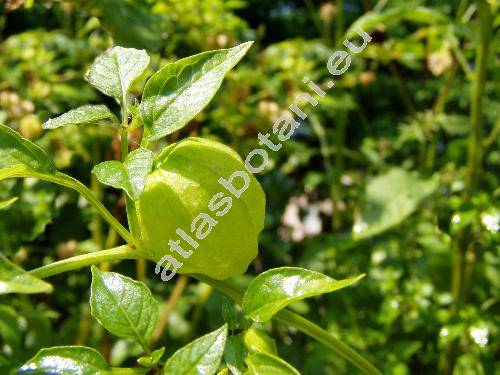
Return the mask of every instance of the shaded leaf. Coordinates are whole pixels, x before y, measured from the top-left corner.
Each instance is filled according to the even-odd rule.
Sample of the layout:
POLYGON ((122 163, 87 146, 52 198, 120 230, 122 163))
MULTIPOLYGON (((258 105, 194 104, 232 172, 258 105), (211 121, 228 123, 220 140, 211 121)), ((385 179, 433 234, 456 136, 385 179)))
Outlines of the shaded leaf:
POLYGON ((6 208, 18 200, 18 197, 14 197, 10 199, 5 201, 0 202, 0 209, 2 209, 6 208))
POLYGON ((18 313, 10 306, 4 305, 0 305, 0 337, 3 341, 3 343, 9 345, 12 350, 15 351, 20 350, 22 343, 24 334, 20 328, 18 321, 20 317, 18 313))
POLYGON ((30 374, 64 374, 95 375, 102 374, 110 369, 102 355, 94 349, 81 346, 61 346, 42 349, 31 359, 24 364, 19 370, 19 375, 30 374))
POLYGON ((377 25, 381 24, 387 27, 389 23, 401 22, 402 20, 406 20, 428 24, 433 24, 446 21, 447 17, 442 13, 435 9, 423 7, 407 6, 401 6, 388 9, 382 12, 371 11, 367 12, 352 23, 348 30, 346 32, 346 39, 349 39, 357 35, 355 29, 359 27, 364 31, 368 33, 374 29, 377 25))
POLYGON ((19 183, 13 180, 3 181, 0 185, 0 201, 9 202, 5 199, 14 196, 20 197, 15 203, 3 208, 0 212, 0 248, 2 253, 7 257, 11 256, 17 252, 22 243, 33 240, 39 235, 45 232, 46 226, 52 221, 58 210, 54 202, 56 195, 57 188, 48 184, 40 183, 33 185, 31 181, 26 181, 19 183))
POLYGON ((255 353, 250 355, 245 359, 249 369, 248 373, 255 375, 296 375, 300 374, 295 368, 280 358, 269 354, 263 353, 255 353))
POLYGON ((189 344, 175 352, 167 361, 164 368, 165 374, 202 375, 207 375, 216 373, 220 363, 224 350, 227 334, 227 324, 220 328, 195 340, 189 344))
POLYGON ((206 106, 213 97, 220 86, 225 75, 246 53, 253 42, 247 42, 232 48, 205 52, 185 58, 167 65, 152 76, 146 84, 140 109, 141 116, 147 129, 148 140, 155 140, 172 133, 186 125, 191 120, 206 106))
POLYGON ((292 267, 282 267, 269 270, 261 274, 254 278, 248 287, 244 295, 242 308, 245 315, 255 321, 260 322, 264 322, 270 319, 276 313, 291 303, 309 297, 331 292, 348 286, 365 276, 361 275, 356 277, 342 280, 336 280, 321 273, 305 269, 292 267))
POLYGON ((104 28, 111 33, 116 44, 126 47, 141 48, 145 48, 151 51, 156 51, 162 46, 162 26, 160 22, 160 18, 149 9, 147 2, 135 0, 100 0, 93 3, 102 10, 102 19, 104 28))
POLYGON ((31 275, 18 266, 13 263, 2 254, 0 254, 0 294, 15 293, 29 294, 38 293, 48 293, 52 292, 52 286, 48 283, 36 277, 31 275))
POLYGON ((246 351, 242 335, 236 335, 227 337, 224 353, 224 359, 226 363, 232 374, 238 375, 243 373, 246 369, 245 362, 246 351))
POLYGON ((10 128, 4 125, 0 124, 0 179, 13 176, 21 176, 27 172, 32 172, 50 174, 54 174, 56 170, 49 156, 38 146, 26 139, 10 128))
POLYGON ((73 125, 94 123, 100 120, 107 119, 116 119, 112 112, 104 105, 86 105, 73 109, 57 117, 50 119, 44 123, 42 127, 45 129, 52 129, 68 125, 73 125))
POLYGON ((415 211, 421 201, 435 191, 438 185, 436 180, 432 178, 427 180, 420 179, 417 175, 400 168, 393 168, 386 173, 374 178, 367 184, 366 189, 365 200, 361 208, 361 212, 355 219, 352 231, 353 238, 360 239, 372 236, 378 234, 399 224, 415 211))
POLYGON ((119 103, 126 103, 127 94, 133 82, 143 74, 149 64, 150 59, 146 51, 131 48, 115 47, 97 57, 85 75, 85 79, 92 85, 104 93, 117 99, 119 103))
POLYGON ((138 199, 144 189, 147 176, 152 167, 154 157, 152 151, 144 148, 138 148, 127 155, 127 157, 124 163, 117 161, 106 161, 99 164, 94 167, 93 172, 101 183, 125 190, 130 197, 134 200, 138 199))
POLYGON ((224 320, 228 325, 228 329, 230 330, 234 330, 238 328, 238 320, 232 303, 224 296, 222 300, 221 312, 224 320))
POLYGON ((114 272, 103 272, 93 265, 90 303, 92 315, 109 331, 118 337, 135 339, 145 348, 156 324, 158 317, 158 304, 145 284, 134 280, 114 272))

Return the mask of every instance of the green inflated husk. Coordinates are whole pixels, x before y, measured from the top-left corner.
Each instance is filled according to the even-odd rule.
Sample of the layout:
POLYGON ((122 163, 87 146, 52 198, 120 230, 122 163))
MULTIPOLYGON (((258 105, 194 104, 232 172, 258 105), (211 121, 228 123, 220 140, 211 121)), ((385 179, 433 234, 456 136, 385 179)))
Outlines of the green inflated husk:
MULTIPOLYGON (((148 176, 145 188, 137 204, 137 210, 142 236, 142 240, 145 244, 147 257, 157 262, 165 255, 170 254, 183 263, 178 273, 201 273, 217 279, 223 279, 245 272, 251 261, 258 255, 258 234, 263 229, 265 210, 265 196, 261 187, 252 174, 247 172, 239 155, 228 147, 220 143, 200 138, 189 138, 164 149, 156 159, 153 171, 148 176), (236 171, 246 172, 251 180, 248 187, 238 199, 222 186, 218 181, 221 177, 227 180, 236 171), (191 231, 192 220, 201 213, 205 213, 218 222, 204 239, 198 239, 191 231), (224 197, 230 197, 232 201, 232 208, 224 216, 215 216, 221 209, 213 211, 209 209, 209 202, 217 192, 222 192, 224 197), (179 241, 183 249, 192 253, 188 258, 184 258, 176 252, 169 249, 168 240, 179 241), (175 232, 179 227, 200 244, 196 249, 192 247, 175 232)), ((235 183, 236 187, 241 187, 242 178, 236 178, 235 183)))

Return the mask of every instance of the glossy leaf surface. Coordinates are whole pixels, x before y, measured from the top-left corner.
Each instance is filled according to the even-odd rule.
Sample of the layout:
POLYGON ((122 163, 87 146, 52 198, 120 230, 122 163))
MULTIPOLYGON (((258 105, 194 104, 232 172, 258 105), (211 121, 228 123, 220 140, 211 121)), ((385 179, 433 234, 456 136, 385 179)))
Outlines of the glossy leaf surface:
POLYGON ((201 337, 175 352, 167 361, 163 370, 167 374, 203 375, 215 374, 219 366, 224 350, 227 334, 227 324, 219 329, 201 337))
POLYGON ((205 52, 179 60, 166 66, 152 76, 148 81, 144 89, 142 102, 140 107, 141 115, 146 127, 149 140, 155 140, 172 133, 181 128, 197 115, 211 100, 220 86, 225 75, 239 62, 253 43, 247 42, 232 48, 205 52))
POLYGON ((68 125, 72 125, 96 123, 100 120, 109 119, 116 119, 112 112, 104 105, 85 105, 71 110, 57 117, 50 119, 43 124, 43 129, 52 129, 68 125))
POLYGON ((158 306, 157 302, 152 295, 148 287, 144 284, 114 272, 103 272, 96 267, 92 267, 92 279, 90 303, 92 315, 108 330, 118 337, 134 339, 138 341, 143 347, 147 347, 147 343, 157 322, 158 314, 158 306))
POLYGON ((131 152, 127 157, 124 163, 117 161, 106 161, 99 164, 94 167, 93 172, 101 183, 125 190, 128 195, 135 201, 139 198, 145 186, 147 176, 151 169, 153 162, 153 152, 142 147, 131 152))
POLYGON ((331 292, 349 286, 364 276, 362 275, 352 278, 341 280, 336 280, 321 273, 305 269, 292 267, 283 267, 269 270, 257 276, 249 285, 244 295, 242 308, 245 315, 255 321, 260 322, 264 322, 270 319, 277 312, 293 302, 301 300, 309 297, 331 292))
POLYGON ((31 275, 18 266, 7 259, 4 255, 0 254, 0 294, 15 293, 29 294, 38 293, 48 293, 52 292, 52 286, 48 283, 36 277, 31 275))
POLYGON ((81 346, 59 346, 40 350, 35 356, 24 364, 19 370, 19 374, 67 374, 90 375, 96 375, 103 374, 110 369, 102 355, 94 349, 81 346))
POLYGON ((150 59, 146 51, 132 48, 114 47, 98 56, 85 75, 86 80, 92 85, 104 93, 116 99, 120 103, 126 103, 126 97, 132 83, 144 73, 149 63, 150 59))

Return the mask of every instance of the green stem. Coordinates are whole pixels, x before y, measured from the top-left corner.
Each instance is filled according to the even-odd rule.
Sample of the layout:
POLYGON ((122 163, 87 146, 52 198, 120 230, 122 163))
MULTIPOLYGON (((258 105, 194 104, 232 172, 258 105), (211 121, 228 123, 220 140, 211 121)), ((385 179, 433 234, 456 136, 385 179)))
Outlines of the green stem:
POLYGON ((124 245, 113 248, 76 256, 56 262, 40 267, 29 272, 31 275, 41 278, 45 278, 65 272, 82 268, 88 266, 110 261, 126 259, 137 259, 141 254, 127 245, 124 245))
POLYGON ((345 28, 345 22, 344 5, 343 0, 338 0, 336 1, 337 13, 335 19, 335 43, 338 47, 342 43, 341 39, 343 35, 345 28))
MULTIPOLYGON (((288 310, 285 309, 278 312, 273 319, 287 325, 294 327, 309 336, 315 339, 355 366, 365 374, 382 374, 373 365, 351 348, 320 327, 306 319, 288 310)), ((204 275, 196 274, 195 278, 212 286, 220 291, 240 305, 242 304, 244 291, 237 286, 227 281, 222 281, 216 280, 204 275)))
MULTIPOLYGON (((325 330, 304 318, 287 310, 282 310, 275 315, 274 319, 285 324, 290 325, 322 343, 366 374, 380 374, 380 372, 369 362, 360 355, 325 330)), ((50 264, 30 271, 29 273, 40 278, 44 278, 65 272, 100 263, 105 262, 124 259, 136 259, 140 257, 140 253, 126 245, 74 257, 50 264)), ((239 287, 228 281, 222 281, 216 280, 204 275, 192 275, 197 279, 217 289, 232 299, 240 305, 242 304, 244 291, 239 287)))
POLYGON ((482 0, 477 0, 479 18, 480 32, 480 38, 476 53, 475 74, 471 90, 471 108, 470 117, 472 128, 469 138, 468 161, 467 165, 468 169, 468 178, 467 182, 470 188, 475 188, 478 186, 483 156, 482 150, 483 124, 483 115, 482 104, 485 86, 486 70, 488 50, 492 33, 491 26, 492 22, 492 18, 487 8, 489 6, 482 0))
POLYGON ((328 332, 317 325, 299 315, 292 312, 286 309, 284 309, 277 313, 274 318, 275 320, 287 325, 294 327, 309 336, 315 339, 355 366, 361 371, 366 374, 381 374, 381 372, 377 369, 361 355, 328 332))
MULTIPOLYGON (((125 202, 127 218, 130 230, 133 238, 139 239, 141 238, 138 220, 136 210, 135 203, 125 192, 123 193, 125 202)), ((122 103, 122 126, 120 130, 121 150, 121 158, 123 163, 125 162, 129 152, 128 137, 127 129, 128 125, 128 112, 126 103, 122 103)), ((144 259, 136 259, 136 278, 140 281, 144 281, 146 276, 146 264, 144 259)))
POLYGON ((331 187, 331 197, 334 208, 332 214, 332 227, 334 231, 340 230, 342 225, 341 212, 336 208, 340 205, 335 204, 341 201, 343 197, 342 195, 341 180, 342 175, 344 172, 344 151, 346 148, 346 130, 348 113, 345 111, 339 111, 338 116, 338 120, 335 124, 336 129, 335 149, 336 147, 335 164, 335 170, 333 176, 334 178, 331 187))
POLYGON ((394 79, 397 88, 401 96, 403 102, 407 110, 410 114, 414 114, 416 112, 416 108, 413 102, 412 98, 410 94, 406 88, 400 75, 396 65, 392 60, 388 64, 389 71, 394 79))
MULTIPOLYGON (((102 223, 100 215, 96 212, 92 215, 91 224, 91 235, 92 239, 97 245, 99 247, 103 246, 102 235, 102 223)), ((95 174, 92 172, 91 177, 90 188, 94 195, 100 202, 102 193, 101 185, 98 180, 95 174)), ((97 163, 100 158, 100 145, 97 141, 92 155, 94 163, 97 163)))
POLYGON ((40 178, 41 179, 74 189, 84 197, 101 215, 122 237, 124 239, 129 243, 133 243, 133 239, 127 229, 120 224, 117 220, 104 206, 94 195, 91 190, 84 185, 79 181, 65 174, 57 172, 58 173, 52 175, 46 174, 30 173, 30 177, 40 178))
MULTIPOLYGON (((479 20, 479 40, 476 49, 476 55, 475 68, 471 90, 471 106, 470 111, 471 131, 469 137, 468 159, 467 160, 466 191, 464 195, 464 203, 468 204, 471 198, 471 194, 479 187, 483 160, 483 111, 482 104, 485 87, 488 50, 492 33, 492 16, 488 9, 488 4, 483 0, 477 0, 477 4, 479 20)), ((452 290, 453 302, 450 313, 451 319, 458 317, 462 306, 466 300, 472 283, 473 260, 475 256, 475 236, 472 228, 469 226, 464 228, 458 233, 454 246, 454 260, 452 272, 452 290)), ((453 373, 458 346, 457 340, 453 340, 445 349, 441 372, 445 374, 453 373)))

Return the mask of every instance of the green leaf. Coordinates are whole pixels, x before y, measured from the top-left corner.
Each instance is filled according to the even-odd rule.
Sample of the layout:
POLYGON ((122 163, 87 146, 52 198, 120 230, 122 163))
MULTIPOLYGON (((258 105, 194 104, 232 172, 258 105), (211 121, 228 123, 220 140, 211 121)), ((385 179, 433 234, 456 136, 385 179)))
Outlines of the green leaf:
POLYGON ((263 330, 255 328, 251 328, 245 332, 244 337, 244 341, 247 348, 251 353, 260 352, 269 354, 274 355, 278 355, 276 344, 274 339, 268 335, 263 330))
POLYGON ((349 39, 357 35, 356 28, 360 27, 363 31, 369 33, 379 24, 386 26, 391 23, 394 24, 402 21, 403 20, 428 24, 434 24, 446 21, 447 17, 441 12, 432 8, 409 6, 401 6, 399 7, 391 8, 381 12, 370 11, 366 13, 353 22, 347 31, 345 39, 349 39))
POLYGON ((247 356, 246 361, 249 369, 248 373, 254 375, 299 375, 300 373, 292 366, 280 358, 269 354, 263 353, 255 353, 247 356))
POLYGON ((366 186, 365 200, 361 208, 361 212, 355 219, 352 231, 353 239, 360 239, 369 237, 380 233, 401 223, 417 209, 419 203, 435 191, 438 185, 436 179, 433 178, 425 180, 421 179, 415 174, 400 168, 393 168, 386 173, 372 179, 366 186))
POLYGON ((102 374, 110 369, 102 355, 94 349, 81 346, 60 346, 50 348, 42 349, 31 359, 24 364, 19 370, 19 375, 32 374, 64 374, 95 375, 102 374))
POLYGON ((19 322, 20 316, 17 311, 10 306, 4 305, 0 305, 0 337, 3 341, 3 344, 7 344, 11 349, 14 353, 21 349, 23 342, 23 338, 25 333, 21 328, 19 322))
POLYGON ((236 335, 227 337, 224 353, 224 359, 226 363, 232 374, 239 375, 244 372, 246 367, 244 362, 246 354, 246 351, 242 335, 236 335))
POLYGON ((154 351, 149 355, 143 356, 137 359, 137 363, 145 367, 151 367, 155 366, 159 362, 165 351, 165 347, 160 348, 154 351))
POLYGON ((164 374, 203 375, 215 374, 219 366, 224 350, 227 334, 227 325, 224 325, 220 328, 210 333, 195 340, 189 344, 175 352, 168 360, 165 365, 164 370, 164 374))
POLYGON ((147 176, 152 167, 154 155, 150 150, 143 148, 139 148, 129 153, 124 163, 117 161, 106 161, 99 164, 94 167, 93 172, 101 183, 125 190, 132 200, 138 200, 145 186, 147 176))
POLYGON ((126 105, 127 101, 127 95, 133 82, 143 74, 149 64, 150 59, 145 50, 139 50, 131 48, 115 47, 98 56, 85 75, 85 79, 92 85, 104 93, 117 99, 120 104, 126 105))
POLYGON ((13 176, 22 176, 28 172, 37 173, 54 174, 56 170, 50 158, 43 150, 33 143, 22 137, 15 131, 4 125, 0 124, 0 179, 13 176))
POLYGON ((142 102, 140 106, 141 116, 144 122, 149 140, 155 140, 172 133, 186 125, 191 120, 210 102, 220 86, 224 77, 243 57, 253 42, 247 42, 232 48, 205 52, 182 59, 174 63, 169 64, 154 74, 148 81, 144 89, 142 102))
POLYGON ((38 293, 52 293, 52 287, 50 284, 31 275, 7 259, 4 255, 0 253, 0 294, 15 293, 29 294, 38 293))
POLYGON ((224 320, 228 325, 228 329, 230 330, 234 330, 238 328, 238 321, 233 305, 229 300, 229 299, 224 296, 223 295, 221 310, 222 316, 224 320))
POLYGON ((150 9, 155 3, 146 2, 141 0, 99 0, 92 3, 102 11, 102 20, 103 26, 112 36, 116 44, 126 47, 143 48, 155 52, 162 46, 163 39, 162 38, 163 31, 161 22, 161 18, 150 9))
POLYGON ((255 321, 260 322, 268 321, 273 315, 291 303, 297 301, 313 296, 334 291, 348 286, 365 276, 361 275, 355 277, 338 281, 321 273, 305 269, 292 267, 282 267, 269 270, 257 276, 250 284, 244 294, 242 308, 245 315, 255 321))
POLYGON ((18 197, 14 197, 5 201, 0 202, 0 209, 2 209, 6 208, 18 200, 18 197))
POLYGON ((145 350, 148 346, 147 343, 152 333, 158 318, 158 304, 145 284, 131 279, 117 273, 100 271, 97 267, 93 266, 90 303, 92 315, 109 331, 115 335, 122 338, 129 338, 137 340, 145 350))
POLYGON ((73 125, 95 123, 100 120, 111 119, 117 121, 112 112, 104 105, 86 105, 73 109, 57 117, 50 119, 44 123, 42 127, 45 129, 52 129, 68 125, 73 125))

